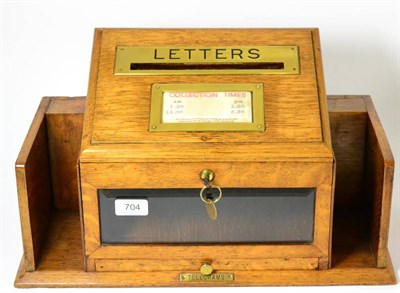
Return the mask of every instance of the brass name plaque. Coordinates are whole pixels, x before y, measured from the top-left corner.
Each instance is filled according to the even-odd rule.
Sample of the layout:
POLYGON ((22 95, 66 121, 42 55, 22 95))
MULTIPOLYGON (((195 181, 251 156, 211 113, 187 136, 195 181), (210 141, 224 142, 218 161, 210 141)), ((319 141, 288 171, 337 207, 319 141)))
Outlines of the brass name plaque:
POLYGON ((299 61, 299 51, 297 46, 206 46, 202 47, 194 46, 185 46, 181 47, 173 46, 117 46, 116 50, 115 67, 114 71, 115 75, 199 75, 222 74, 299 74, 300 70, 299 61))
POLYGON ((264 113, 263 84, 153 84, 152 91, 149 130, 150 132, 165 131, 257 131, 261 132, 265 130, 264 113))
POLYGON ((179 276, 179 281, 182 282, 233 282, 234 280, 234 274, 232 273, 214 273, 209 275, 205 275, 200 273, 181 273, 179 276))

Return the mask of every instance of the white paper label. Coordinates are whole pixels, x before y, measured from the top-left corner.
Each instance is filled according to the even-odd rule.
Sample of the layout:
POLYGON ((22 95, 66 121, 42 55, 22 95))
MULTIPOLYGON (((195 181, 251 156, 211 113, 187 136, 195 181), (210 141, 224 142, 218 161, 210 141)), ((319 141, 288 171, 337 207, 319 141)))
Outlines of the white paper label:
POLYGON ((115 202, 115 215, 118 216, 147 216, 148 214, 148 200, 144 199, 116 199, 115 202))
POLYGON ((163 92, 163 104, 162 123, 248 123, 252 123, 252 96, 251 92, 246 91, 226 92, 163 92))

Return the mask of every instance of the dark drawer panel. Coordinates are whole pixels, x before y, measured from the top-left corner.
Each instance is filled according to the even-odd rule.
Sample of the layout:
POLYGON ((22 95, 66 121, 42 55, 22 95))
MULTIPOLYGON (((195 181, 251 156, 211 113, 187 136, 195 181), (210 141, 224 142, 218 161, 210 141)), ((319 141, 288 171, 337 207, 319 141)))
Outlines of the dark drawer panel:
POLYGON ((205 205, 199 197, 199 189, 126 189, 98 190, 100 211, 101 239, 103 244, 158 243, 267 243, 309 243, 313 241, 314 222, 315 188, 307 188, 274 189, 266 188, 242 189, 224 188, 221 200, 216 204, 218 212, 218 218, 213 222, 206 213, 205 205), (116 216, 115 199, 144 199, 148 201, 148 216, 116 216))

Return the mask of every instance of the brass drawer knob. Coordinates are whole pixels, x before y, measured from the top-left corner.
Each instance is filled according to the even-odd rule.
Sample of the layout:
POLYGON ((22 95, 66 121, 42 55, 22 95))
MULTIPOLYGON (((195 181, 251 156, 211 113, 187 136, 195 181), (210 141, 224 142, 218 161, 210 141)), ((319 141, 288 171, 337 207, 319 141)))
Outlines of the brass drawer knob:
POLYGON ((204 182, 204 181, 208 183, 209 183, 214 180, 215 176, 215 175, 214 171, 207 169, 205 169, 201 171, 199 175, 200 175, 200 179, 204 182))
POLYGON ((205 263, 200 267, 200 271, 202 275, 210 275, 213 271, 213 269, 210 263, 205 263))

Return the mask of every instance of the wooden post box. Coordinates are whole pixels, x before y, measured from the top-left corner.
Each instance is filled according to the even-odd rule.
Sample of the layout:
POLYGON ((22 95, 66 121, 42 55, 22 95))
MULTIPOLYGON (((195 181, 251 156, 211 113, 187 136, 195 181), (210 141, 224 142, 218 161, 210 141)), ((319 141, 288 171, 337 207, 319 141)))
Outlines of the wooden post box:
POLYGON ((79 167, 82 226, 86 271, 164 271, 182 282, 216 280, 235 282, 235 272, 277 269, 326 269, 330 268, 334 171, 335 167, 331 143, 318 31, 313 29, 227 30, 180 30, 98 29, 95 37, 79 167), (201 178, 200 172, 210 172, 213 178, 201 178), (208 266, 208 273, 199 272, 204 265, 208 266))
POLYGON ((392 284, 397 283, 387 247, 394 165, 393 156, 371 99, 367 96, 330 96, 328 109, 323 79, 318 29, 97 29, 95 34, 88 97, 43 97, 16 161, 16 173, 24 253, 14 284, 18 287, 243 286, 392 284))

